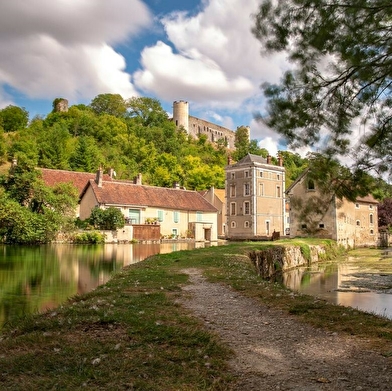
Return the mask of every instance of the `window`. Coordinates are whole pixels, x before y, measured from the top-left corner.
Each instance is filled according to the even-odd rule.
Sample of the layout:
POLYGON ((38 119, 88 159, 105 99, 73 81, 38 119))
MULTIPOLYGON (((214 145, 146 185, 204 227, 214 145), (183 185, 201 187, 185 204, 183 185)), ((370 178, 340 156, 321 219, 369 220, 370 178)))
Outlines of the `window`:
POLYGON ((249 215, 250 213, 250 203, 251 202, 248 201, 244 202, 244 213, 245 215, 249 215))
POLYGON ((358 226, 362 225, 360 223, 360 220, 356 220, 356 225, 358 226))
POLYGON ((320 229, 324 229, 325 227, 324 223, 320 223, 319 226, 320 229))
POLYGON ((276 195, 279 199, 281 196, 281 190, 280 186, 277 186, 276 189, 276 195))
POLYGON ((230 215, 236 215, 236 203, 234 202, 233 201, 230 205, 230 215))
POLYGON ((371 236, 372 235, 374 234, 374 230, 372 228, 370 231, 371 236))
POLYGON ((245 171, 244 175, 245 173, 245 178, 248 178, 249 177, 249 173, 250 172, 246 171, 245 171))
POLYGON ((173 237, 177 237, 178 236, 178 232, 177 228, 173 228, 172 231, 172 233, 173 237))
POLYGON ((202 222, 203 218, 203 213, 199 211, 197 211, 196 214, 196 218, 197 222, 202 222))
POLYGON ((309 181, 308 179, 307 185, 307 189, 310 190, 315 190, 315 186, 314 181, 310 179, 309 181))
POLYGON ((264 194, 264 184, 260 183, 262 184, 259 184, 259 196, 263 196, 264 194))
POLYGON ((245 183, 244 186, 244 194, 245 196, 249 196, 250 194, 250 185, 249 183, 245 183))
POLYGON ((164 218, 164 212, 162 210, 158 210, 158 220, 159 222, 163 222, 164 218))
POLYGON ((357 202, 355 205, 356 210, 357 209, 359 209, 359 204, 357 202))
POLYGON ((233 221, 231 223, 231 228, 236 228, 236 223, 237 222, 233 221))
POLYGON ((235 179, 235 174, 233 171, 231 174, 231 179, 235 179))
POLYGON ((370 225, 373 225, 373 214, 370 214, 369 217, 369 221, 370 225))
POLYGON ((250 225, 249 221, 245 221, 244 224, 244 228, 249 228, 250 226, 250 225))
POLYGON ((259 173, 260 178, 261 177, 263 177, 263 172, 261 170, 259 173))
POLYGON ((301 224, 301 229, 306 229, 307 227, 307 225, 305 224, 301 224))
POLYGON ((281 175, 277 174, 277 180, 280 180, 280 176, 281 175))
POLYGON ((369 209, 373 209, 373 205, 369 205, 369 209))
POLYGON ((173 214, 173 219, 174 223, 178 223, 179 221, 179 213, 178 211, 174 211, 173 214))
POLYGON ((235 197, 236 195, 236 187, 235 185, 231 185, 230 190, 230 197, 235 197))

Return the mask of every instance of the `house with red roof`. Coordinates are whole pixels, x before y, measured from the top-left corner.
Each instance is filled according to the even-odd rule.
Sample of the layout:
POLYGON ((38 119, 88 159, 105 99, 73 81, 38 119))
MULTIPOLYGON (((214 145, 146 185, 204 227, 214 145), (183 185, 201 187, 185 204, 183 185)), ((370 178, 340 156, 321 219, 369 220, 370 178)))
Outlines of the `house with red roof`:
MULTIPOLYGON (((150 222, 159 227, 160 237, 174 238, 178 237, 193 238, 197 241, 217 241, 217 209, 197 192, 182 189, 178 186, 167 188, 142 185, 140 173, 137 180, 134 184, 128 181, 106 180, 101 169, 99 169, 94 179, 90 178, 81 193, 80 200, 80 219, 84 220, 89 217, 93 208, 98 207, 103 209, 113 207, 120 209, 127 221, 127 225, 135 228, 150 222)), ((131 239, 135 238, 131 228, 130 233, 131 239)))
MULTIPOLYGON (((80 196, 88 181, 95 178, 96 174, 92 173, 71 171, 65 170, 51 169, 43 168, 39 168, 41 175, 42 179, 46 185, 52 187, 59 183, 70 183, 76 187, 80 196)), ((108 174, 103 174, 103 178, 106 182, 112 180, 114 170, 110 170, 108 174)), ((79 215, 79 204, 75 214, 78 218, 79 215)))

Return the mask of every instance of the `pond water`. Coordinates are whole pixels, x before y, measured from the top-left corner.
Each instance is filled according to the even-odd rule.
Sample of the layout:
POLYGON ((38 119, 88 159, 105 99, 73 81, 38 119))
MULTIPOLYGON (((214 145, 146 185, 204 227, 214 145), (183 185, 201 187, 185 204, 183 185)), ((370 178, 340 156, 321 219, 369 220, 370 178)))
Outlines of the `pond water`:
POLYGON ((71 245, 63 244, 36 246, 0 246, 0 328, 4 323, 13 318, 53 308, 66 301, 70 297, 88 292, 105 283, 109 280, 113 273, 128 265, 139 262, 154 254, 192 249, 201 244, 189 243, 173 243, 159 244, 110 244, 90 246, 84 245, 71 245))
POLYGON ((326 263, 315 264, 308 268, 300 268, 287 272, 283 274, 283 281, 284 285, 292 290, 322 298, 332 303, 350 307, 386 317, 392 320, 392 259, 390 256, 378 261, 372 259, 367 263, 357 257, 348 257, 342 261, 326 263))

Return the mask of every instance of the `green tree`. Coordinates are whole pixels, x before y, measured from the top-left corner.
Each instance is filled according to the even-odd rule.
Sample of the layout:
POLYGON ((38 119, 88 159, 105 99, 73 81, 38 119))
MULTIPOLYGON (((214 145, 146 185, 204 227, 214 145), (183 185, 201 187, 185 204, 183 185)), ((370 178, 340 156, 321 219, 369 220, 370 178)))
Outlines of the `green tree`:
POLYGON ((45 186, 39 177, 41 173, 21 162, 16 166, 12 167, 8 175, 0 177, 0 237, 3 242, 12 243, 41 243, 48 242, 54 239, 60 230, 70 230, 73 226, 74 214, 78 199, 78 193, 76 188, 69 184, 62 184, 52 188, 45 186))
POLYGON ((77 139, 77 144, 75 149, 73 153, 70 158, 70 165, 73 170, 83 172, 92 172, 96 170, 102 162, 103 159, 99 148, 94 138, 87 136, 82 136, 77 139))
POLYGON ((119 209, 114 207, 110 207, 106 209, 103 209, 96 207, 92 211, 89 220, 90 223, 94 228, 104 230, 115 230, 124 227, 125 223, 124 215, 122 213, 119 209))
POLYGON ((129 109, 129 116, 135 119, 138 124, 144 127, 160 126, 164 122, 168 120, 167 114, 157 99, 144 97, 134 97, 127 100, 127 105, 129 109))
POLYGON ((236 149, 235 150, 233 154, 233 158, 237 161, 241 160, 244 157, 249 153, 250 138, 249 137, 249 129, 244 126, 240 126, 236 131, 235 136, 235 140, 234 144, 236 149))
POLYGON ((9 105, 0 111, 0 124, 3 128, 5 132, 13 132, 19 130, 25 129, 27 126, 29 118, 29 113, 23 108, 17 106, 9 105))
POLYGON ((120 118, 125 116, 127 112, 127 106, 126 102, 121 95, 117 94, 112 94, 106 93, 108 94, 101 94, 96 97, 91 101, 90 106, 95 113, 99 115, 102 114, 107 114, 115 116, 120 118))
POLYGON ((294 69, 287 71, 279 85, 265 85, 264 90, 268 100, 268 113, 263 119, 267 124, 285 136, 293 146, 314 145, 321 140, 326 146, 326 154, 346 154, 350 152, 353 129, 362 123, 363 135, 360 146, 355 152, 356 167, 367 170, 375 169, 378 173, 391 172, 392 146, 392 58, 391 33, 392 7, 389 0, 358 0, 354 2, 321 0, 300 0, 280 1, 264 0, 255 16, 255 26, 252 31, 261 42, 264 50, 270 53, 279 52, 287 52, 290 60, 294 65, 294 69))
POLYGON ((69 169, 69 165, 68 162, 70 155, 68 148, 70 137, 68 130, 61 124, 54 124, 52 128, 46 129, 44 133, 41 133, 39 140, 39 159, 38 163, 40 167, 43 167, 57 169, 69 169))

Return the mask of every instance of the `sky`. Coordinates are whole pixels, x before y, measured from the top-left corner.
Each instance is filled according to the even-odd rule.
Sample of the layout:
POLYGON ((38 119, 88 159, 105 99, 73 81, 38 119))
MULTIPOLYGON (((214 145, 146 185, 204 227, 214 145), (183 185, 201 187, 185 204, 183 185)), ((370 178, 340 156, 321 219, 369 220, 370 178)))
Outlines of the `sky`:
POLYGON ((260 44, 250 31, 253 26, 252 15, 257 12, 261 0, 45 0, 13 0, 0 2, 0 109, 10 104, 26 108, 32 118, 37 115, 46 116, 52 109, 53 99, 60 97, 68 99, 70 105, 83 103, 88 105, 98 94, 117 93, 126 99, 135 96, 157 98, 171 117, 173 101, 182 100, 189 102, 190 114, 234 130, 240 125, 250 126, 252 139, 256 140, 274 156, 279 149, 286 149, 285 144, 278 134, 254 120, 255 113, 265 113, 265 101, 260 87, 264 82, 277 83, 288 66, 284 55, 262 56, 260 44))

